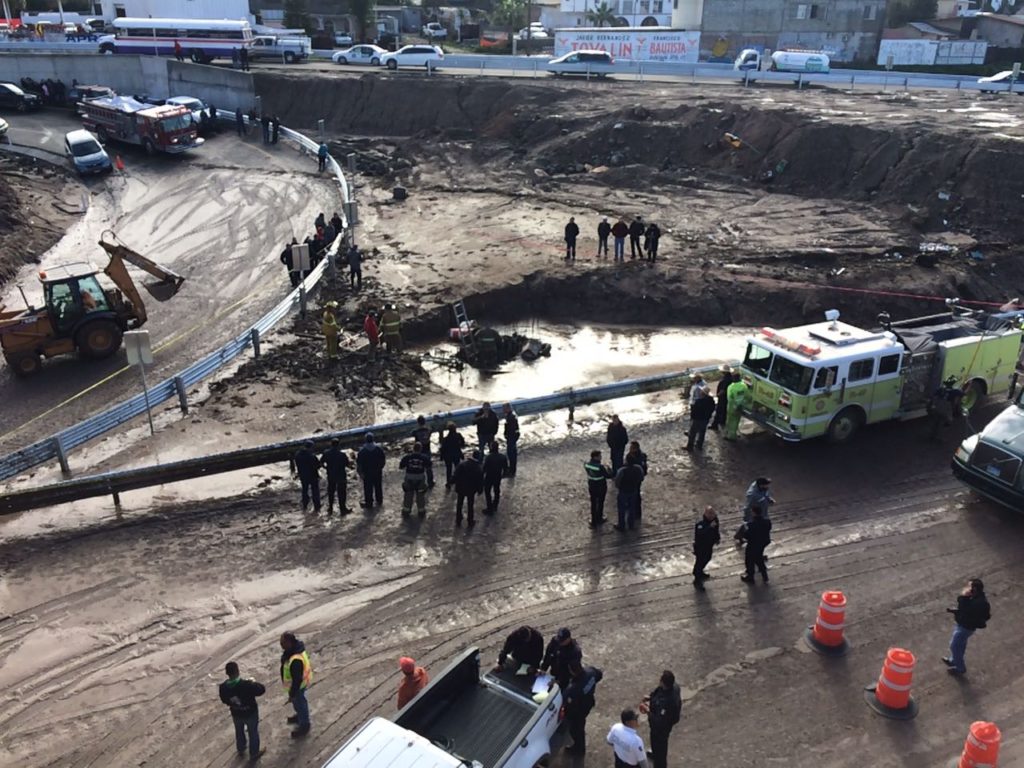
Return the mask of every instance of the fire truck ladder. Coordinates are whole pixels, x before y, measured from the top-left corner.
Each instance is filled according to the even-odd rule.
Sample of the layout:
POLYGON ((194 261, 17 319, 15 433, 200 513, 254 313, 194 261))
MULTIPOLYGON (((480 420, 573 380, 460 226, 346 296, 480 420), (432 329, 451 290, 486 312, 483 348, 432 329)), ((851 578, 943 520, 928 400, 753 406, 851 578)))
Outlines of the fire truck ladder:
POLYGON ((453 302, 452 307, 458 332, 460 344, 464 359, 468 362, 476 359, 477 352, 475 344, 475 340, 471 330, 471 326, 463 299, 453 302))

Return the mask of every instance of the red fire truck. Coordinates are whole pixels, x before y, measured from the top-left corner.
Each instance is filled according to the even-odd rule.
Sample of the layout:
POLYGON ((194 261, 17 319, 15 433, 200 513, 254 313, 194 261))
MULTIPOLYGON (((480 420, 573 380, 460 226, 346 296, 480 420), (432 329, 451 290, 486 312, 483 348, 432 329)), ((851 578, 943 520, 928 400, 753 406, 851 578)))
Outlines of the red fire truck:
POLYGON ((204 142, 197 134, 197 128, 188 107, 177 105, 156 106, 125 96, 113 96, 88 99, 81 102, 83 124, 86 129, 94 132, 102 141, 112 140, 143 146, 150 155, 156 152, 179 153, 199 146, 204 142))

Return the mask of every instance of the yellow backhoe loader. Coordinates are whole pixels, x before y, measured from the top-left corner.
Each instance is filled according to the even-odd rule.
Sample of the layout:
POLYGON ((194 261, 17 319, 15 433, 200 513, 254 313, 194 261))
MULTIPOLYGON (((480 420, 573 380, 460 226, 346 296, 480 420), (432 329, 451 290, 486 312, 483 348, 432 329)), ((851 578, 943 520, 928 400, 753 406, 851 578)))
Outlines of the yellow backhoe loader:
POLYGON ((18 376, 28 376, 41 370, 41 359, 78 352, 81 358, 100 359, 115 354, 121 346, 123 332, 144 326, 148 316, 137 286, 127 271, 125 261, 157 278, 157 282, 143 284, 155 299, 163 302, 176 294, 185 278, 139 254, 120 242, 114 233, 103 232, 99 245, 109 254, 109 263, 102 271, 115 287, 105 289, 98 279, 100 272, 89 263, 76 263, 58 266, 39 273, 44 293, 44 307, 32 307, 25 296, 26 309, 10 311, 0 305, 0 346, 7 362, 18 376))

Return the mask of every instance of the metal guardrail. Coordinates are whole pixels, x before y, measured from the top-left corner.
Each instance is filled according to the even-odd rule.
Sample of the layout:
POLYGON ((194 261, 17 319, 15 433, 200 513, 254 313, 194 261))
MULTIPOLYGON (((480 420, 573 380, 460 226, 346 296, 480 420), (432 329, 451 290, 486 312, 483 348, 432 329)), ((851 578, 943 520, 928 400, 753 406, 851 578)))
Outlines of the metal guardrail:
MULTIPOLYGON (((90 476, 30 489, 19 490, 0 496, 0 515, 84 499, 110 495, 119 503, 119 494, 126 491, 192 479, 289 460, 308 439, 322 450, 335 438, 346 448, 353 448, 362 443, 367 432, 372 432, 379 443, 410 438, 418 423, 413 419, 370 426, 362 426, 338 432, 189 459, 169 463, 90 476)), ((693 375, 719 370, 716 364, 665 374, 564 391, 538 397, 510 401, 517 413, 524 416, 568 408, 571 412, 576 407, 626 397, 685 387, 693 375)), ((430 415, 426 422, 432 432, 441 431, 449 421, 461 426, 469 425, 478 409, 474 407, 430 415)))
MULTIPOLYGON (((318 283, 331 259, 336 255, 344 236, 340 233, 328 250, 328 255, 306 278, 302 287, 297 287, 285 299, 228 343, 187 368, 149 388, 149 402, 152 407, 175 397, 183 398, 186 389, 200 382, 235 358, 283 319, 299 307, 301 290, 310 292, 318 283)), ((56 458, 67 471, 67 452, 145 413, 147 407, 145 394, 140 393, 73 426, 10 454, 0 459, 0 480, 12 477, 31 468, 56 458)), ((282 128, 281 135, 315 156, 319 144, 292 129, 282 128)), ((338 184, 343 202, 351 202, 349 187, 340 167, 333 157, 329 157, 329 166, 338 184)), ((234 113, 227 110, 217 110, 218 119, 234 121, 234 113)), ((344 231, 349 229, 348 222, 342 213, 344 231)))

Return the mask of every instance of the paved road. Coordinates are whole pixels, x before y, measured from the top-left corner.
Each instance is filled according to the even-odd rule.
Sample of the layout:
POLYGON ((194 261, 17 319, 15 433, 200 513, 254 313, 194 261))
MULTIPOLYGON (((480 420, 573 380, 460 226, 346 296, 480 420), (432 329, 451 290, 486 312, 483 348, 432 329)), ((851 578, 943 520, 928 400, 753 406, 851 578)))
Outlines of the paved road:
MULTIPOLYGON (((336 190, 329 180, 316 181, 314 161, 283 144, 268 148, 251 139, 239 142, 231 130, 211 139, 202 149, 177 157, 147 157, 140 149, 109 147, 123 156, 127 172, 81 182, 90 202, 88 212, 43 259, 42 266, 86 259, 102 267, 107 257, 95 244, 103 230, 113 229, 127 245, 186 276, 187 280, 176 298, 164 303, 148 300, 150 338, 159 352, 151 376, 158 381, 219 346, 282 299, 289 287, 277 258, 284 241, 308 234, 318 211, 330 213, 339 205, 336 190)), ((69 356, 45 361, 42 373, 30 380, 19 380, 0 363, 0 397, 18 408, 4 408, 0 416, 0 444, 7 448, 23 445, 66 426, 141 389, 135 372, 122 373, 87 395, 34 423, 33 419, 59 403, 125 368, 123 351, 108 360, 83 362, 69 356), (32 428, 11 432, 30 423, 32 428)), ((59 153, 64 133, 78 125, 66 112, 48 111, 31 115, 12 115, 10 134, 14 142, 59 153)), ((40 305, 42 293, 33 268, 27 268, 19 280, 32 302, 40 305)), ((6 304, 17 307, 22 303, 14 284, 8 287, 6 304)), ((136 272, 137 283, 151 278, 136 272)))
POLYGON ((783 446, 766 435, 729 446, 712 434, 706 456, 683 454, 680 424, 627 425, 651 457, 641 529, 632 535, 587 530, 581 464, 594 441, 576 438, 522 448, 519 477, 506 484, 501 510, 470 533, 452 527, 452 499, 439 488, 431 493, 426 521, 401 521, 397 472, 388 470, 383 509, 332 521, 297 511, 297 490, 181 507, 88 531, 68 531, 0 546, 0 589, 11 617, 0 625, 0 718, 10 758, 27 765, 132 766, 224 766, 233 758, 230 722, 214 691, 225 659, 234 658, 269 687, 261 706, 267 767, 318 767, 367 716, 392 713, 398 657, 409 654, 436 673, 459 650, 477 644, 491 660, 508 632, 526 621, 548 633, 569 625, 582 643, 588 661, 604 668, 585 762, 556 757, 554 768, 609 765, 603 734, 619 712, 653 688, 663 667, 675 670, 685 694, 683 722, 672 736, 673 766, 851 768, 869 765, 936 768, 958 756, 971 720, 994 719, 1004 730, 1002 765, 1023 764, 1021 672, 1013 672, 1023 612, 1014 590, 1024 576, 1024 519, 971 498, 949 475, 954 434, 935 445, 924 440, 925 423, 872 427, 849 447, 783 446), (770 585, 740 583, 740 554, 728 544, 744 489, 753 475, 772 475, 776 497, 770 585), (310 693, 314 731, 299 744, 288 738, 283 695, 276 686, 277 636, 286 628, 298 632, 312 651, 316 682, 310 693), (968 576, 986 579, 995 619, 970 642, 968 678, 952 680, 941 663, 951 624, 945 611, 968 576), (862 687, 876 679, 887 647, 903 646, 918 654, 913 686, 922 714, 910 724, 883 720, 864 706, 862 687), (849 599, 847 634, 854 648, 842 661, 811 655, 800 640, 824 589, 843 588, 849 599), (726 538, 712 563, 707 593, 697 593, 690 584, 692 522, 707 502, 718 506, 726 538))

